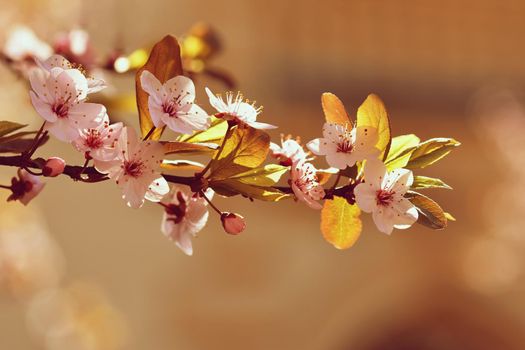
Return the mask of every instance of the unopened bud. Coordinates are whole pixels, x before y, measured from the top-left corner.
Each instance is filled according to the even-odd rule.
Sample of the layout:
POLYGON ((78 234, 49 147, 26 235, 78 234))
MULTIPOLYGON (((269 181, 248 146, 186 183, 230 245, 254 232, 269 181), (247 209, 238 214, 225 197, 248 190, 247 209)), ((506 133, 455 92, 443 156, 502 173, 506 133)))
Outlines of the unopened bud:
POLYGON ((66 164, 64 160, 58 157, 50 157, 46 162, 42 170, 42 174, 47 177, 55 177, 63 173, 66 164))
POLYGON ((238 214, 225 212, 221 214, 221 219, 224 230, 229 234, 236 235, 240 234, 246 227, 246 223, 243 217, 238 214))

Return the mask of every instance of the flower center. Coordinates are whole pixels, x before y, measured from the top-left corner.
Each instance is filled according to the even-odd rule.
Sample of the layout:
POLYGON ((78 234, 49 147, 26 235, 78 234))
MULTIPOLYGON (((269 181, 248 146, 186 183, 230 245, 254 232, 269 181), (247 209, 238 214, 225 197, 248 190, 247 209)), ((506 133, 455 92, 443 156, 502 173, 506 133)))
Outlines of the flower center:
POLYGON ((395 192, 382 190, 378 190, 376 193, 376 201, 377 205, 382 206, 387 206, 391 204, 394 198, 394 196, 395 192))
POLYGON ((164 103, 162 107, 163 107, 163 112, 168 114, 171 118, 172 117, 176 116, 177 111, 176 104, 175 102, 171 101, 164 103))
POLYGON ((99 131, 95 129, 90 129, 88 134, 84 142, 86 146, 92 149, 97 149, 103 146, 103 141, 102 139, 99 131))
POLYGON ((130 176, 136 178, 142 175, 145 166, 142 161, 138 161, 132 160, 134 161, 126 161, 124 164, 124 172, 125 174, 130 176))
POLYGON ((354 147, 352 143, 346 138, 345 138, 337 144, 337 152, 340 153, 350 153, 353 151, 354 147))
POLYGON ((68 114, 68 110, 69 108, 67 104, 63 102, 57 102, 53 105, 52 110, 55 114, 56 114, 58 118, 67 118, 68 114))
POLYGON ((187 210, 187 206, 186 201, 182 193, 183 192, 178 191, 176 195, 178 202, 178 204, 170 203, 172 204, 164 205, 167 214, 174 217, 170 217, 169 220, 173 221, 176 224, 180 223, 183 219, 185 215, 187 210))

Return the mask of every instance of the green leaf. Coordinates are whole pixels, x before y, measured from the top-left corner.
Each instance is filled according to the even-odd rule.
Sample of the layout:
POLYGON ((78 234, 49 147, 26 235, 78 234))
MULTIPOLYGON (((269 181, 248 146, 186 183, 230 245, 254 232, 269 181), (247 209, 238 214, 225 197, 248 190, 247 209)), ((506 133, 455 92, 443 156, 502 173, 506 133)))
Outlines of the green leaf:
POLYGON ((266 201, 278 201, 291 196, 271 187, 265 187, 252 185, 243 183, 237 179, 224 179, 226 180, 212 181, 208 184, 212 189, 220 195, 228 197, 241 194, 246 197, 266 201))
POLYGON ((242 183, 252 185, 266 187, 272 186, 276 184, 284 173, 288 172, 288 167, 283 166, 275 164, 269 164, 262 167, 254 169, 241 173, 232 176, 230 179, 235 179, 242 183))
POLYGON ((413 189, 420 189, 437 188, 452 189, 452 188, 441 180, 440 179, 422 176, 414 176, 414 181, 411 187, 413 189))
POLYGON ((420 143, 412 153, 408 162, 405 168, 412 169, 424 168, 438 161, 447 155, 456 147, 457 147, 461 144, 457 141, 450 138, 434 138, 420 143))
POLYGON ((237 174, 244 172, 257 167, 263 163, 267 156, 269 149, 270 138, 268 134, 260 130, 252 128, 242 128, 236 127, 231 133, 224 145, 223 149, 218 159, 212 161, 211 166, 210 180, 214 180, 225 179, 237 174))
POLYGON ((173 141, 171 142, 160 142, 163 144, 166 155, 175 154, 200 154, 214 152, 219 147, 213 143, 204 144, 196 143, 189 143, 183 142, 173 141))
POLYGON ((197 131, 190 135, 181 135, 177 140, 183 142, 198 143, 211 143, 209 142, 219 143, 225 135, 227 128, 227 122, 224 120, 219 118, 211 117, 212 121, 210 126, 208 129, 201 131, 197 131))
MULTIPOLYGON (((16 139, 5 142, 0 142, 0 153, 22 153, 28 149, 34 144, 34 139, 16 139)), ((45 136, 45 138, 40 142, 40 146, 44 145, 49 139, 49 136, 45 136)))
POLYGON ((7 121, 0 121, 0 137, 2 137, 22 128, 26 127, 28 125, 20 124, 15 122, 7 121))
POLYGON ((387 166, 387 170, 391 171, 392 170, 405 167, 409 160, 412 153, 416 148, 420 142, 420 140, 415 134, 411 134, 394 137, 392 140, 391 146, 387 157, 385 161, 385 165, 387 166))
POLYGON ((407 197, 416 207, 419 213, 418 223, 433 229, 444 229, 447 225, 447 218, 442 208, 434 201, 428 197, 421 194, 413 191, 407 192, 407 197))
MULTIPOLYGON (((148 70, 162 83, 178 75, 183 75, 182 62, 180 54, 180 48, 176 39, 172 35, 167 35, 162 40, 155 44, 145 65, 137 71, 135 78, 137 107, 138 107, 140 125, 142 137, 146 136, 154 126, 150 114, 148 104, 148 94, 142 88, 140 80, 141 75, 144 70, 148 70)), ((155 130, 149 139, 154 140, 160 139, 164 128, 160 128, 155 130)))
POLYGON ((325 239, 335 247, 338 249, 347 249, 354 245, 360 235, 362 228, 362 224, 359 217, 361 212, 357 205, 352 205, 348 203, 346 199, 339 197, 335 197, 331 200, 325 200, 321 213, 321 231, 325 239))
POLYGON ((378 136, 378 140, 375 146, 380 150, 381 159, 384 160, 389 152, 391 141, 391 134, 389 118, 384 105, 380 98, 374 94, 370 94, 357 110, 357 127, 373 127, 377 129, 378 136))

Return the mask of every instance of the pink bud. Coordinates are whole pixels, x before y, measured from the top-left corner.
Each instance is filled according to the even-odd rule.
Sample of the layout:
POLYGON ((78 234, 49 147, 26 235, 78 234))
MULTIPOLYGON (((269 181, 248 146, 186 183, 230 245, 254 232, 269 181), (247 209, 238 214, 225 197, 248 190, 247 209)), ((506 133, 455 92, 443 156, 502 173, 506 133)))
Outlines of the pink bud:
POLYGON ((66 164, 64 160, 58 157, 50 157, 46 162, 43 168, 42 172, 44 176, 49 177, 55 177, 63 173, 66 164))
POLYGON ((243 217, 238 214, 225 212, 221 214, 221 219, 224 230, 229 234, 236 235, 240 234, 246 227, 246 223, 243 217))

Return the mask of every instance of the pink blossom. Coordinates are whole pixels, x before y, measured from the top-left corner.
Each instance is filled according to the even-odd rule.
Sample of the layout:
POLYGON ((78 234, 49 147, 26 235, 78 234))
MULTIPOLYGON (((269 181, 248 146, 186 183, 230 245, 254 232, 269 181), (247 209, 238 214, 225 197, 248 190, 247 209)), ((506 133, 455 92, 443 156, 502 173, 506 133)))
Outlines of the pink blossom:
POLYGON ((358 184, 354 190, 356 202, 359 208, 365 212, 372 213, 374 222, 380 231, 387 234, 391 233, 393 228, 402 229, 408 228, 418 220, 418 213, 416 207, 404 196, 413 182, 413 175, 411 171, 406 169, 398 169, 388 172, 385 165, 378 160, 366 162, 364 173, 365 182, 358 184))
POLYGON ((68 69, 54 68, 50 71, 34 68, 30 74, 30 82, 33 90, 30 93, 32 103, 37 112, 46 120, 46 130, 59 139, 63 141, 70 142, 77 138, 79 129, 91 128, 99 124, 106 112, 105 106, 99 104, 84 102, 87 95, 88 85, 86 79, 78 69, 68 69))
POLYGON ((301 161, 306 159, 307 155, 303 148, 299 142, 295 140, 290 138, 285 139, 281 138, 281 146, 275 143, 270 143, 270 148, 273 157, 277 158, 282 166, 291 166, 293 163, 301 161))
POLYGON ((166 125, 173 131, 184 134, 190 134, 197 130, 204 130, 208 128, 210 124, 210 117, 203 109, 194 103, 195 97, 195 87, 192 80, 184 76, 177 76, 168 80, 163 84, 151 73, 146 70, 141 73, 141 83, 143 90, 149 94, 148 103, 149 110, 153 124, 157 127, 162 127, 166 125))
POLYGON ((115 159, 117 155, 116 145, 120 136, 123 126, 122 122, 111 124, 109 118, 106 113, 103 119, 102 123, 95 127, 94 128, 79 130, 79 137, 73 141, 73 144, 77 150, 84 153, 88 158, 92 158, 96 161, 109 161, 115 159))
POLYGON ((62 158, 56 157, 50 157, 46 162, 44 165, 42 172, 44 176, 49 177, 55 177, 63 173, 66 164, 64 160, 62 158))
POLYGON ((228 234, 237 235, 244 231, 246 227, 246 223, 243 217, 240 214, 225 212, 221 214, 221 221, 224 229, 228 234))
POLYGON ((321 209, 322 205, 316 201, 323 199, 325 195, 324 189, 319 183, 316 176, 316 168, 310 163, 300 161, 292 165, 291 172, 291 180, 290 180, 292 189, 297 199, 306 203, 310 207, 314 209, 321 209))
POLYGON ((41 192, 45 184, 41 182, 37 176, 30 174, 24 169, 18 169, 18 178, 14 177, 12 179, 12 183, 11 187, 12 193, 8 198, 7 201, 18 200, 25 205, 26 205, 41 192))
MULTIPOLYGON (((174 185, 167 202, 161 203, 165 208, 161 226, 162 233, 171 240, 186 254, 191 256, 193 253, 192 243, 191 239, 197 235, 197 233, 203 229, 208 219, 209 213, 207 207, 207 201, 203 198, 196 194, 193 194, 187 186, 179 185, 174 185)), ((210 200, 213 195, 213 191, 209 188, 205 194, 210 200)))
POLYGON ((106 173, 110 178, 114 179, 123 192, 123 198, 127 203, 127 205, 133 208, 140 208, 143 204, 145 199, 155 202, 159 202, 169 191, 169 186, 165 179, 160 175, 160 165, 164 156, 164 148, 160 143, 153 141, 139 141, 133 128, 124 127, 121 133, 116 146, 117 151, 117 155, 114 160, 105 162, 100 161, 95 163, 96 169, 102 173, 106 173))
POLYGON ((218 116, 226 120, 230 120, 241 124, 245 124, 256 129, 273 129, 278 127, 265 123, 261 123, 256 121, 258 115, 262 111, 261 107, 257 108, 252 104, 245 102, 242 94, 238 93, 234 99, 232 92, 226 93, 226 101, 219 95, 214 95, 209 88, 206 88, 210 103, 219 113, 218 116))

